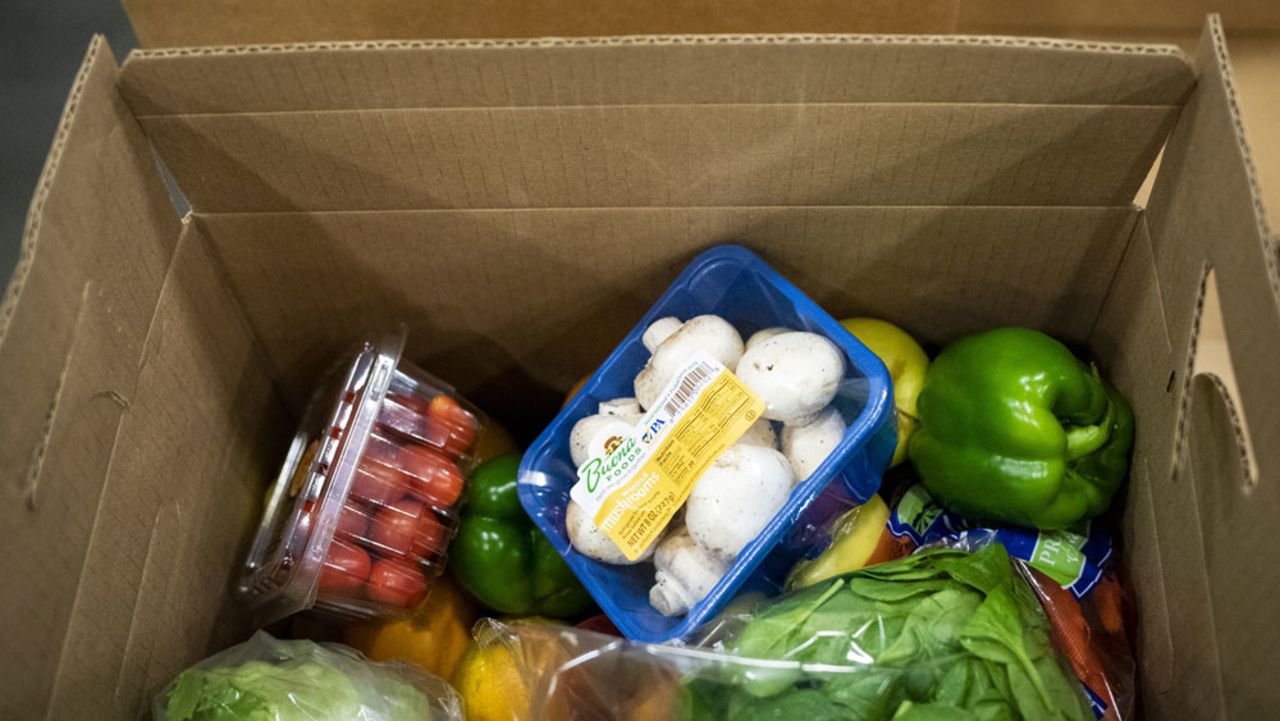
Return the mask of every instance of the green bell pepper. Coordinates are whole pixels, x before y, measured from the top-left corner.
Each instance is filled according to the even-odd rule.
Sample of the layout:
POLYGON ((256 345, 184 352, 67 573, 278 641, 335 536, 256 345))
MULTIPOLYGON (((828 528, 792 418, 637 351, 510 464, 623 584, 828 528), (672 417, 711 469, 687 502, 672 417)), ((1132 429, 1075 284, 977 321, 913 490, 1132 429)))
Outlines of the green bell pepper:
POLYGON ((1039 332, 1021 328, 1005 328, 965 338, 945 348, 929 368, 918 401, 919 429, 911 440, 910 456, 925 486, 945 507, 973 519, 998 521, 1049 530, 1067 528, 1104 512, 1126 476, 1134 433, 1134 415, 1127 401, 1059 342, 1039 332))
POLYGON ((479 601, 500 613, 518 615, 538 615, 560 618, 580 615, 592 607, 592 599, 556 550, 526 514, 520 503, 517 488, 519 455, 505 455, 493 459, 476 468, 467 483, 465 502, 456 534, 449 547, 449 566, 459 584, 479 601))

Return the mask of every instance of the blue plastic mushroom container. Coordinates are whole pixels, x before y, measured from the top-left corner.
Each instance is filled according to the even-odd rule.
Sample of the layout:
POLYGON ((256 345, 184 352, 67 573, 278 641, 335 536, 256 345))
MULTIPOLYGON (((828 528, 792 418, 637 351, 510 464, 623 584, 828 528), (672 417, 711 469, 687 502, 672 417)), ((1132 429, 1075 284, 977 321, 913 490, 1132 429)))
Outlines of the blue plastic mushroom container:
POLYGON ((519 471, 519 494, 523 506, 621 632, 634 641, 661 642, 685 637, 713 618, 740 592, 753 591, 779 593, 790 568, 800 559, 817 555, 830 543, 829 528, 836 516, 876 494, 896 442, 891 380, 882 362, 820 307, 748 249, 725 244, 701 254, 679 276, 525 453, 519 471), (569 433, 579 419, 597 412, 599 402, 634 395, 633 380, 651 355, 642 342, 642 334, 654 320, 671 315, 684 320, 703 314, 717 314, 732 324, 745 339, 758 330, 776 325, 820 334, 831 340, 845 355, 846 374, 834 403, 848 425, 842 442, 810 477, 796 485, 782 508, 755 539, 746 546, 710 593, 682 616, 665 617, 649 605, 655 570, 651 562, 627 566, 606 564, 577 553, 570 545, 565 526, 565 513, 577 475, 569 450, 569 433))

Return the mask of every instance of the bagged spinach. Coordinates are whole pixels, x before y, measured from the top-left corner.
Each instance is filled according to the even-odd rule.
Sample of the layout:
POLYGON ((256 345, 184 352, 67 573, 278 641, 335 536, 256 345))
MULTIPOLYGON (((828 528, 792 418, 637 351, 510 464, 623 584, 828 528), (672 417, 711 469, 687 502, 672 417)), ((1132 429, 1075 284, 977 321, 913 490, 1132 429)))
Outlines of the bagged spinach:
POLYGON ((687 721, 762 721, 766 719, 926 721, 933 719, 993 721, 1041 720, 1091 721, 1093 716, 1080 686, 1052 644, 1049 625, 1037 601, 998 543, 972 553, 948 549, 929 550, 829 581, 763 605, 729 624, 710 639, 728 654, 758 663, 728 664, 715 673, 699 673, 685 683, 683 718, 687 721))

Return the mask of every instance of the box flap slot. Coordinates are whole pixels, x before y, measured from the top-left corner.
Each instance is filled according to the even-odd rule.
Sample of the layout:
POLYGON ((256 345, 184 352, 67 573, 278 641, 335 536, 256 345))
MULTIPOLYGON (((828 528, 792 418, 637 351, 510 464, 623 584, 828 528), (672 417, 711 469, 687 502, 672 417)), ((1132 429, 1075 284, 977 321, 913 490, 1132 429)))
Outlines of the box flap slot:
POLYGON ((198 213, 315 210, 822 205, 1127 205, 1135 195, 1178 114, 1176 106, 1087 106, 932 104, 810 104, 802 105, 726 105, 362 111, 142 117, 140 121, 198 213))
MULTIPOLYGON (((1245 411, 1255 432, 1266 438, 1280 436, 1280 387, 1272 370, 1280 351, 1280 254, 1271 233, 1241 125, 1219 22, 1213 21, 1202 39, 1198 67, 1202 75, 1199 91, 1193 96, 1169 141, 1166 156, 1152 192, 1149 217, 1157 270, 1160 276, 1175 347, 1183 356, 1185 389, 1190 387, 1196 339, 1204 299, 1206 271, 1213 268, 1245 411)), ((1280 449, 1265 443, 1257 449, 1261 478, 1280 474, 1280 449)))
MULTIPOLYGON (((1193 384, 1201 380, 1201 376, 1222 392, 1229 425, 1234 429, 1234 445, 1235 454, 1240 465, 1241 490, 1247 492, 1260 481, 1257 454, 1239 393, 1239 383, 1235 369, 1235 363, 1224 321, 1216 273, 1211 267, 1206 274, 1200 318, 1197 324, 1196 345, 1192 370, 1193 384)), ((1224 446, 1223 451, 1232 450, 1224 446)))

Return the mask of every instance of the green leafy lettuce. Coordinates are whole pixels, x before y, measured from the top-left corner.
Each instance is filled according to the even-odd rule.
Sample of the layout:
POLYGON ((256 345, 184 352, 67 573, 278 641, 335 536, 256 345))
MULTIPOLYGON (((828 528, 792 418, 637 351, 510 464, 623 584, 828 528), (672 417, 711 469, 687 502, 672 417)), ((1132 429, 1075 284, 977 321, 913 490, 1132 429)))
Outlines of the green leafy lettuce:
POLYGON ((682 696, 685 721, 847 720, 868 721, 1019 721, 1093 721, 1093 716, 1078 684, 1052 646, 1049 625, 1029 588, 1016 574, 1003 547, 993 543, 974 553, 948 549, 927 551, 820 584, 767 605, 746 617, 742 627, 723 644, 731 655, 787 663, 735 664, 686 682, 682 696))
POLYGON ((262 634, 244 645, 233 648, 181 673, 170 687, 156 715, 157 721, 386 721, 424 721, 432 716, 427 698, 419 689, 359 657, 329 649, 309 641, 278 641, 262 634))

